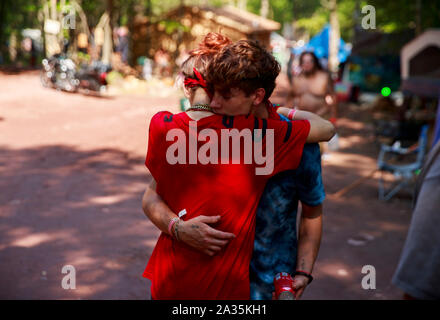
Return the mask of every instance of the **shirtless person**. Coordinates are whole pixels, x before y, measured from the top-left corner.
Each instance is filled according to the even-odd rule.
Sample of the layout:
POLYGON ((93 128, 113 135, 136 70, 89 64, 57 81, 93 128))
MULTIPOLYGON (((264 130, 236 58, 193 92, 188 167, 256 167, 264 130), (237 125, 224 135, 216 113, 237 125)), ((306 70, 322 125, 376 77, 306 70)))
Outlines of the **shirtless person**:
POLYGON ((337 104, 332 81, 328 73, 321 66, 316 56, 313 52, 303 52, 300 56, 299 61, 302 71, 298 76, 293 77, 291 96, 293 96, 293 106, 303 110, 309 111, 329 119, 333 123, 336 121, 337 115, 337 104))

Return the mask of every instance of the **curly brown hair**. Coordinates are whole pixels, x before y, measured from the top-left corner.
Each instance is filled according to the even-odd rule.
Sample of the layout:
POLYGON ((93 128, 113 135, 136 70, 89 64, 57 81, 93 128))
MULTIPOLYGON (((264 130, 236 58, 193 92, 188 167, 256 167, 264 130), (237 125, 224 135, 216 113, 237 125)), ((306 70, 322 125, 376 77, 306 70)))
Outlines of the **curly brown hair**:
POLYGON ((194 77, 193 68, 196 68, 205 78, 207 73, 207 66, 209 62, 213 57, 217 53, 225 46, 233 42, 229 38, 219 33, 209 32, 199 44, 197 48, 189 52, 189 57, 182 63, 181 70, 185 77, 194 77))
POLYGON ((265 100, 270 97, 275 87, 275 81, 281 70, 280 64, 276 60, 271 53, 270 53, 262 46, 258 42, 250 40, 241 40, 223 47, 215 56, 208 65, 206 76, 211 91, 215 90, 224 96, 229 93, 231 88, 236 88, 240 89, 248 96, 259 88, 265 88, 265 100))

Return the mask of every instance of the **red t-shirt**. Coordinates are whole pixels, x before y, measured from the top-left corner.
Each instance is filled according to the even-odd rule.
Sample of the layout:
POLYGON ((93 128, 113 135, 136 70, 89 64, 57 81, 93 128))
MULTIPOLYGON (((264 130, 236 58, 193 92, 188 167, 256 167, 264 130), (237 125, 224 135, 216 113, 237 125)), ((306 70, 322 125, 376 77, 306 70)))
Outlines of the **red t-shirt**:
MULTIPOLYGON (((301 159, 303 147, 310 129, 310 123, 305 120, 290 122, 268 119, 259 119, 252 116, 229 116, 213 115, 197 121, 192 120, 186 113, 173 114, 168 112, 158 112, 150 122, 148 149, 145 163, 157 183, 157 192, 174 213, 186 208, 187 214, 181 218, 186 221, 199 215, 214 216, 221 215, 220 221, 213 227, 221 231, 234 233, 236 237, 218 253, 212 257, 200 252, 164 233, 160 235, 143 275, 152 281, 151 294, 154 299, 250 299, 249 267, 254 241, 256 209, 267 180, 279 172, 297 168, 301 159), (232 129, 236 129, 240 132, 255 128, 263 129, 263 134, 255 136, 256 141, 261 141, 263 154, 271 140, 269 130, 273 133, 273 170, 270 174, 262 175, 256 174, 256 168, 266 166, 252 157, 252 163, 244 160, 244 143, 240 144, 240 162, 237 157, 228 159, 220 150, 225 143, 222 139, 222 130, 228 132, 232 129), (198 153, 211 142, 213 147, 218 140, 218 155, 212 159, 217 158, 218 164, 209 163, 201 164, 198 159, 196 164, 189 164, 191 155, 190 142, 191 137, 197 137, 196 133, 208 128, 218 135, 218 139, 210 135, 210 139, 196 142, 198 153), (171 145, 187 148, 179 163, 170 164, 170 150, 174 150, 173 155, 177 154, 177 148, 169 149, 171 145), (190 122, 197 125, 197 130, 190 129, 190 122), (166 139, 168 133, 172 134, 173 138, 166 139)), ((230 143, 229 149, 231 155, 234 143, 230 143)))

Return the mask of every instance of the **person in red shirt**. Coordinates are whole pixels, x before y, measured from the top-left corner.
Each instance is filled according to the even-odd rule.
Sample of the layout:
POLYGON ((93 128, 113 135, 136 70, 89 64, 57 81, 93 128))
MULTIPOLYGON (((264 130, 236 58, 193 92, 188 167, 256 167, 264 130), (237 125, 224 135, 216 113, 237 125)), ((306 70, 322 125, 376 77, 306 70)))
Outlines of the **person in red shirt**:
POLYGON ((187 112, 174 115, 168 112, 159 112, 151 119, 146 164, 157 184, 157 192, 174 212, 186 212, 179 218, 174 218, 168 225, 159 223, 162 232, 143 275, 152 281, 151 291, 153 299, 249 299, 249 263, 252 252, 256 207, 267 180, 275 174, 298 166, 304 143, 331 139, 334 132, 333 125, 310 113, 298 111, 295 115, 296 119, 308 119, 291 122, 282 122, 277 120, 256 118, 251 113, 253 106, 259 105, 269 97, 273 90, 280 66, 267 51, 252 41, 241 41, 227 46, 239 46, 244 55, 235 58, 241 67, 242 80, 247 79, 245 89, 232 87, 236 100, 240 102, 235 110, 228 110, 233 116, 213 114, 208 106, 211 99, 205 80, 207 62, 212 56, 202 54, 189 57, 195 68, 185 81, 185 92, 192 106, 187 112), (215 228, 235 236, 216 256, 208 256, 180 242, 179 235, 186 222, 196 218, 202 214, 221 217, 215 228))

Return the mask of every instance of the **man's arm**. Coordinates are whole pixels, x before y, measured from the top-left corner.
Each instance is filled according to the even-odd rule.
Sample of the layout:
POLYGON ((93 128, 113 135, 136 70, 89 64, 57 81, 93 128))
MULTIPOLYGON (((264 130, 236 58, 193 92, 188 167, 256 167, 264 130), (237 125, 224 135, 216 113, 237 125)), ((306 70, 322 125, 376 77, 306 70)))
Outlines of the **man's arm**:
MULTIPOLYGON (((321 241, 322 231, 322 204, 317 206, 309 206, 303 203, 302 204, 302 211, 299 229, 298 251, 297 260, 297 266, 296 270, 306 271, 304 272, 312 273, 313 267, 318 254, 321 241)), ((294 287, 297 292, 296 295, 296 299, 300 299, 304 290, 308 283, 308 278, 301 275, 294 276, 294 287)))
POLYGON ((172 236, 174 236, 168 232, 168 225, 172 219, 178 217, 164 202, 161 197, 157 194, 156 189, 156 183, 153 178, 152 181, 147 187, 144 193, 142 200, 142 208, 146 216, 151 220, 153 224, 163 232, 172 236))
MULTIPOLYGON (((221 216, 203 216, 201 215, 187 221, 180 220, 179 225, 179 239, 186 244, 208 255, 212 256, 219 252, 231 239, 235 238, 235 234, 220 231, 213 228, 208 225, 218 222, 221 216)), ((178 217, 166 204, 156 191, 156 183, 153 178, 151 183, 147 187, 142 199, 142 207, 145 214, 152 222, 158 228, 165 233, 175 237, 168 230, 168 225, 172 219, 178 217)))
MULTIPOLYGON (((310 123, 310 131, 306 141, 309 143, 325 141, 329 141, 334 135, 336 131, 332 123, 311 112, 301 110, 297 110, 294 115, 294 120, 308 120, 310 123)), ((276 111, 286 117, 289 117, 289 113, 292 109, 284 107, 279 107, 276 111)))

